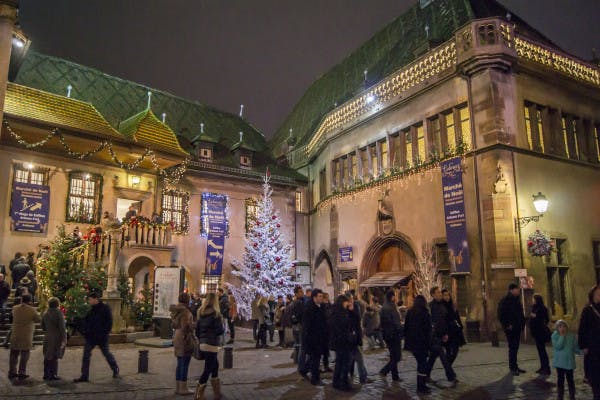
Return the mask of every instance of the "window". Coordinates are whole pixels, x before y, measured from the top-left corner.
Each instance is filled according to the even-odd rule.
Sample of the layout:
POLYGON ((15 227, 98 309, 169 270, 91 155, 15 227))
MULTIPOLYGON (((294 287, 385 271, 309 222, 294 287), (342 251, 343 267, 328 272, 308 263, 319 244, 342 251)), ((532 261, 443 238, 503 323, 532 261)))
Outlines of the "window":
POLYGON ((95 174, 90 174, 79 172, 71 172, 69 175, 69 193, 67 201, 67 209, 66 222, 98 223, 100 218, 100 197, 102 182, 102 176, 95 174))
POLYGON ((458 109, 459 121, 461 133, 461 141, 465 150, 472 150, 472 144, 470 122, 469 109, 465 105, 465 107, 458 109))
POLYGON ((369 169, 368 158, 367 149, 365 148, 360 150, 361 163, 362 167, 362 178, 366 180, 369 176, 369 169))
POLYGON ((579 139, 579 135, 583 133, 578 131, 578 120, 576 119, 572 119, 571 124, 571 128, 572 136, 571 140, 573 144, 573 148, 574 152, 573 157, 575 159, 580 159, 579 139))
POLYGON ((354 181, 358 175, 358 170, 357 157, 356 153, 352 153, 350 156, 351 169, 350 173, 351 179, 352 177, 351 181, 354 181))
POLYGON ((424 134, 424 127, 422 124, 416 127, 417 138, 417 142, 418 156, 417 161, 419 164, 425 162, 427 159, 424 134))
POLYGON ((30 164, 22 164, 18 163, 14 165, 14 178, 15 182, 23 183, 27 183, 37 185, 48 185, 48 181, 49 169, 45 168, 35 167, 30 164))
POLYGON ((303 211, 302 202, 302 192, 297 191, 296 193, 295 191, 295 202, 296 212, 301 212, 303 211))
POLYGON ((404 131, 405 142, 406 156, 405 158, 406 162, 406 167, 409 168, 413 165, 413 161, 412 140, 412 136, 411 131, 407 130, 408 131, 404 131))
POLYGON ((456 132, 454 120, 454 113, 450 112, 450 113, 444 115, 445 119, 448 148, 444 150, 451 153, 454 152, 457 146, 456 136, 456 132))
POLYGON ((326 170, 324 167, 319 173, 319 195, 320 195, 319 199, 322 200, 325 198, 327 193, 326 188, 326 170))
POLYGON ((189 223, 188 206, 189 208, 189 194, 188 192, 173 190, 163 191, 162 196, 162 217, 163 223, 170 223, 173 225, 175 233, 182 233, 187 231, 189 223))
POLYGON ((199 149, 199 157, 201 161, 205 161, 209 162, 212 161, 212 149, 207 147, 204 147, 199 149))
POLYGON ((435 263, 440 270, 450 270, 450 260, 448 251, 448 247, 447 243, 435 243, 435 263))
POLYGON ((594 141, 596 152, 596 161, 600 163, 600 126, 598 125, 593 126, 594 141))
POLYGON ((570 301, 571 295, 569 287, 569 267, 567 264, 566 239, 555 238, 554 240, 556 245, 556 252, 550 256, 550 262, 547 269, 548 291, 549 306, 551 307, 553 316, 561 317, 560 313, 569 314, 570 308, 570 301))
POLYGON ((381 167, 382 171, 383 171, 387 170, 389 166, 388 163, 388 144, 386 140, 380 142, 381 163, 381 167))
POLYGON ((596 284, 600 283, 600 240, 596 240, 598 241, 593 241, 593 256, 596 275, 596 284))
POLYGON ((332 187, 334 190, 340 187, 341 187, 341 173, 340 160, 338 159, 339 160, 334 160, 332 164, 333 173, 332 182, 332 187))
POLYGON ((524 110, 526 133, 527 139, 530 151, 531 150, 544 152, 545 148, 544 143, 542 121, 540 106, 529 103, 525 103, 524 110))
POLYGON ((393 153, 392 164, 395 167, 401 167, 402 165, 402 161, 401 163, 402 157, 402 146, 401 139, 400 141, 401 135, 399 134, 395 134, 390 137, 392 144, 393 153))
POLYGON ((567 128, 568 122, 567 123, 567 119, 564 115, 561 119, 561 127, 563 143, 566 157, 568 158, 570 157, 569 144, 569 139, 568 141, 569 136, 567 128))
POLYGON ((379 175, 378 166, 378 161, 376 145, 374 144, 368 147, 368 148, 370 155, 371 162, 370 169, 371 177, 375 178, 379 175))
POLYGON ((430 150, 431 154, 437 157, 442 153, 442 149, 441 130, 440 117, 429 120, 430 124, 430 131, 431 143, 430 150))
MULTIPOLYGON (((252 222, 256 221, 258 217, 258 204, 255 198, 246 198, 245 201, 245 231, 248 232, 252 222)), ((296 209, 299 210, 298 203, 298 196, 299 192, 296 192, 296 209)))
POLYGON ((240 155, 240 167, 248 169, 251 168, 252 164, 251 161, 251 157, 247 155, 240 155))

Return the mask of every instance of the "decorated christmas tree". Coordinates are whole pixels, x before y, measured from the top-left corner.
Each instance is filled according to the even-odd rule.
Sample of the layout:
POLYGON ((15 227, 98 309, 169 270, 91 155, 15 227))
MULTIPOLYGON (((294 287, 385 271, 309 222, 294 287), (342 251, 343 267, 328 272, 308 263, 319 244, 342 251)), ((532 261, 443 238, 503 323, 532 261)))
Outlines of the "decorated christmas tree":
POLYGON ((83 252, 88 243, 75 236, 66 234, 64 226, 58 228, 58 235, 50 244, 50 249, 46 256, 37 260, 37 273, 42 296, 42 305, 49 297, 57 297, 61 302, 61 309, 65 315, 68 324, 72 325, 87 313, 88 307, 86 300, 87 294, 91 292, 101 293, 106 286, 106 274, 101 265, 90 265, 86 268, 83 263, 83 252))
POLYGON ((245 250, 242 261, 233 260, 234 269, 233 274, 239 277, 242 285, 238 286, 227 284, 235 299, 240 316, 245 319, 249 319, 251 315, 251 303, 257 294, 267 297, 272 296, 286 295, 292 293, 295 284, 292 280, 290 274, 293 264, 291 257, 291 247, 286 241, 284 236, 281 232, 281 224, 278 212, 274 209, 271 197, 272 189, 269 183, 270 175, 268 170, 264 179, 262 198, 258 201, 256 216, 250 221, 245 241, 245 250))

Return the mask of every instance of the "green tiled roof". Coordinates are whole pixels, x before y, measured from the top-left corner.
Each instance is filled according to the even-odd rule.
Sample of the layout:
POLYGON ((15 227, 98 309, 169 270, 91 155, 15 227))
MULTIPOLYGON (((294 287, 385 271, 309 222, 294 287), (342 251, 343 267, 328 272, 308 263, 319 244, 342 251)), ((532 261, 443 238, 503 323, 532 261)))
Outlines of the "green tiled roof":
MULTIPOLYGON (((276 158, 285 152, 285 144, 290 138, 289 129, 293 129, 292 142, 298 147, 308 142, 324 115, 365 88, 374 84, 393 72, 408 64, 418 57, 423 49, 427 50, 429 40, 437 43, 449 40, 458 29, 472 19, 496 16, 506 16, 508 10, 495 0, 433 0, 423 7, 417 2, 407 11, 391 22, 343 60, 317 79, 307 90, 277 131, 269 144, 276 158), (367 82, 364 82, 364 70, 368 71, 367 82), (429 32, 428 38, 426 26, 429 32)), ((550 42, 512 13, 512 22, 517 23, 524 33, 546 42, 550 42)))
POLYGON ((219 143, 230 149, 239 139, 239 132, 243 130, 245 139, 255 148, 261 151, 267 148, 266 141, 260 132, 246 121, 233 114, 221 111, 210 106, 184 99, 162 91, 106 74, 98 70, 62 59, 29 51, 22 64, 14 81, 18 84, 61 95, 65 95, 68 85, 72 85, 72 98, 91 103, 113 127, 117 127, 122 121, 129 120, 147 108, 147 91, 152 92, 151 109, 157 116, 166 113, 168 125, 176 134, 190 140, 200 134, 200 124, 204 122, 205 128, 219 138, 219 143))

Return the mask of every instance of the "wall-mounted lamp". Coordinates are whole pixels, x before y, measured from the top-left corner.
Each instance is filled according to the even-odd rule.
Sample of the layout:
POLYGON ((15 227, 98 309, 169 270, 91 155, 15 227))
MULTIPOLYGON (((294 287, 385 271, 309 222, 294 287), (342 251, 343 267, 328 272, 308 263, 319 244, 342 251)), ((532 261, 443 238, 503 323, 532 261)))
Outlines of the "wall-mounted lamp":
POLYGON ((33 164, 29 163, 26 163, 25 166, 26 169, 31 170, 33 169, 33 164))
POLYGON ((521 228, 527 225, 531 222, 538 222, 547 210, 548 208, 549 202, 545 196, 540 192, 537 194, 532 195, 534 207, 539 214, 539 215, 516 218, 515 223, 516 227, 521 228))
POLYGON ((132 176, 131 178, 132 186, 134 187, 138 187, 141 181, 141 177, 139 176, 132 176))

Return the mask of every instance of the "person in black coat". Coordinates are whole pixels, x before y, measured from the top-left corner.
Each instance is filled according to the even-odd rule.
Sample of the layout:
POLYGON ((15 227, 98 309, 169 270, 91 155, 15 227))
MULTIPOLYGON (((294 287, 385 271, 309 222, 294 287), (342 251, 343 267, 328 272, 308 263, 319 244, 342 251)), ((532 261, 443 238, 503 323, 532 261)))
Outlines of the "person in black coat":
POLYGON ((544 304, 543 297, 539 294, 533 295, 534 303, 531 311, 529 323, 531 334, 535 341, 541 367, 535 372, 542 375, 550 375, 551 372, 548 355, 546 349, 546 345, 551 339, 551 332, 548 326, 550 320, 548 310, 544 304))
POLYGON ((389 352, 390 358, 389 362, 380 370, 380 375, 385 376, 389 373, 391 373, 393 381, 400 381, 398 368, 398 364, 401 359, 401 342, 403 334, 403 330, 400 317, 396 303, 395 291, 391 290, 386 293, 386 300, 380 312, 380 321, 383 338, 387 346, 389 352))
POLYGON ((600 285, 595 285, 589 293, 589 304, 585 306, 582 311, 579 325, 578 338, 578 343, 584 354, 584 372, 586 377, 592 388, 594 400, 600 400, 600 305, 600 285))
MULTIPOLYGON (((314 289, 311 293, 311 301, 306 305, 302 319, 302 343, 309 358, 307 364, 311 375, 310 380, 312 385, 322 385, 319 372, 319 366, 321 357, 327 352, 328 342, 328 329, 325 311, 322 306, 323 294, 320 289, 314 289)), ((308 372, 302 371, 301 373, 305 378, 308 372)))
POLYGON ((352 350, 357 344, 357 333, 352 331, 352 323, 349 309, 349 301, 348 297, 344 295, 339 295, 332 309, 329 321, 330 344, 330 348, 336 352, 336 360, 333 377, 333 387, 338 390, 347 391, 353 390, 349 380, 349 376, 352 350))
POLYGON ((509 367, 514 377, 526 371, 519 368, 517 359, 520 341, 521 333, 525 326, 525 318, 523 312, 523 307, 520 298, 520 289, 515 283, 511 283, 508 289, 508 293, 500 302, 498 306, 498 318, 504 330, 508 344, 509 354, 509 367))
POLYGON ((100 299, 98 293, 93 292, 88 295, 88 302, 91 306, 91 308, 85 317, 81 326, 85 340, 82 364, 80 377, 74 380, 74 382, 85 382, 89 381, 89 373, 91 354, 94 347, 99 346, 102 353, 113 372, 113 378, 119 378, 119 368, 115 359, 109 349, 109 335, 112 328, 112 312, 109 306, 103 303, 100 299))
POLYGON ((463 331, 463 325, 459 314, 454 304, 449 289, 443 289, 442 292, 443 303, 446 307, 447 313, 448 340, 444 345, 447 355, 448 361, 452 366, 458 355, 459 348, 466 344, 466 342, 463 331))
POLYGON ((448 312, 446 306, 443 301, 442 293, 439 287, 434 287, 429 291, 433 299, 429 306, 431 314, 432 332, 432 338, 429 358, 427 364, 427 380, 430 380, 430 375, 438 356, 444 368, 447 380, 451 382, 454 386, 457 384, 456 375, 448 359, 445 346, 449 339, 449 335, 448 312))
POLYGON ((408 310, 405 320, 404 332, 405 338, 405 350, 411 351, 417 362, 417 392, 427 394, 431 392, 430 388, 426 386, 427 376, 427 356, 430 350, 432 330, 431 319, 425 297, 421 295, 417 295, 414 300, 413 307, 408 310))

